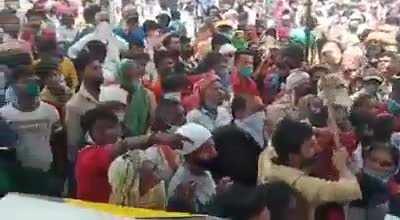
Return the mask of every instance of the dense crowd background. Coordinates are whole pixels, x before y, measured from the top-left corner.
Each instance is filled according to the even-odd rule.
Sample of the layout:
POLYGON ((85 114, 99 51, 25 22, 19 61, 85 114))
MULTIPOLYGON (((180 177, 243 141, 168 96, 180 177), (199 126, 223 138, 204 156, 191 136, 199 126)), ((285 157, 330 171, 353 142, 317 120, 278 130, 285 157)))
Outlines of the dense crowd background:
POLYGON ((400 175, 399 171, 400 127, 400 59, 399 48, 400 2, 396 0, 308 1, 284 0, 265 1, 233 0, 201 0, 193 1, 161 0, 86 1, 68 0, 37 0, 13 2, 6 1, 0 17, 0 193, 15 192, 71 198, 134 207, 187 212, 231 219, 287 220, 291 219, 320 220, 376 220, 400 216, 400 175))

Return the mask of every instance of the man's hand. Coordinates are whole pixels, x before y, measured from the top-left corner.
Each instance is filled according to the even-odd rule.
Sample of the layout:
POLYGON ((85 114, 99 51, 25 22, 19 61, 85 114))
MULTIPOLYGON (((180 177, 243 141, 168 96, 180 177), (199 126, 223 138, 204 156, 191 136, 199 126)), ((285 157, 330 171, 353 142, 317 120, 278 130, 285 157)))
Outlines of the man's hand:
POLYGON ((183 146, 183 142, 188 142, 193 143, 193 141, 188 138, 178 134, 170 134, 162 132, 160 132, 153 134, 150 138, 150 142, 154 144, 162 144, 169 145, 171 148, 176 149, 181 149, 183 146))
POLYGON ((347 170, 348 168, 346 164, 347 164, 348 158, 349 156, 347 150, 344 148, 339 148, 333 152, 332 161, 332 162, 338 170, 340 172, 347 170))
POLYGON ((191 203, 193 200, 195 196, 196 183, 194 181, 190 181, 188 182, 179 184, 175 192, 177 197, 189 203, 191 203))

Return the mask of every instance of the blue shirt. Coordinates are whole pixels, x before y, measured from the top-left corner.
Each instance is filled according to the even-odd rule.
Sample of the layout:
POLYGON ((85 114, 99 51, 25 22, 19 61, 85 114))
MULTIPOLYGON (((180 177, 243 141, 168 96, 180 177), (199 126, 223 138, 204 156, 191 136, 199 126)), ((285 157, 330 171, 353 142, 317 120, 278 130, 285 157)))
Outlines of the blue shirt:
POLYGON ((145 37, 145 33, 142 27, 138 28, 134 31, 130 33, 126 33, 121 27, 119 27, 113 30, 114 34, 115 34, 120 37, 127 41, 130 44, 134 43, 138 43, 140 46, 144 47, 145 45, 144 41, 145 37))

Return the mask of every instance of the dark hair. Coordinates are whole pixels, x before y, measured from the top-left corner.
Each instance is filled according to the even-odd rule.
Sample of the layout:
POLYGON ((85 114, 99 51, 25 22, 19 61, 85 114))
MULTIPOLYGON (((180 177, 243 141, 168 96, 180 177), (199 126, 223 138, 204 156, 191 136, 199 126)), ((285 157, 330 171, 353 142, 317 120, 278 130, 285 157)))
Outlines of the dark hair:
POLYGON ((379 58, 386 57, 388 57, 392 59, 396 59, 397 58, 396 54, 390 51, 384 51, 386 52, 382 52, 379 56, 379 58))
POLYGON ((224 62, 224 56, 217 52, 211 52, 207 54, 202 61, 201 61, 193 72, 195 74, 200 74, 205 73, 216 67, 219 63, 224 62))
POLYGON ((363 157, 366 158, 374 151, 377 150, 385 150, 389 152, 391 156, 391 158, 394 162, 396 167, 398 166, 399 162, 400 154, 399 150, 395 147, 389 144, 387 144, 380 142, 372 142, 368 148, 366 148, 363 154, 363 157))
POLYGON ((275 183, 270 183, 258 186, 257 189, 257 193, 263 194, 267 201, 266 202, 271 215, 270 216, 271 220, 283 220, 287 219, 287 215, 289 214, 288 210, 290 205, 291 199, 295 198, 296 194, 295 190, 294 190, 287 184, 283 182, 273 182, 275 183))
POLYGON ((355 110, 359 108, 367 101, 372 100, 373 97, 371 95, 367 94, 359 94, 361 95, 357 97, 354 101, 352 107, 353 110, 355 110))
POLYGON ((98 60, 102 63, 103 63, 105 58, 107 54, 107 45, 104 43, 98 40, 91 40, 93 41, 89 41, 86 45, 86 47, 93 56, 97 57, 98 60))
POLYGON ((156 67, 159 67, 164 60, 168 58, 172 58, 172 59, 177 55, 174 52, 166 50, 158 50, 160 51, 155 51, 153 58, 154 62, 156 67))
POLYGON ((227 37, 221 34, 217 33, 215 34, 213 34, 211 44, 213 52, 214 51, 218 49, 218 48, 216 47, 221 46, 225 44, 230 44, 231 42, 227 37))
POLYGON ((165 119, 169 116, 167 115, 170 111, 172 109, 176 108, 176 107, 181 105, 181 103, 180 102, 175 100, 167 99, 162 98, 157 106, 155 110, 155 116, 152 128, 154 130, 160 130, 158 127, 158 125, 165 123, 165 119))
POLYGON ((174 33, 170 34, 162 41, 163 46, 166 47, 171 43, 172 38, 178 38, 180 41, 180 36, 178 34, 174 33))
POLYGON ((74 62, 75 67, 78 72, 83 72, 87 65, 88 65, 97 60, 97 61, 101 62, 104 61, 104 58, 107 50, 105 44, 100 41, 93 40, 95 41, 89 41, 84 48, 78 54, 74 62))
POLYGON ((400 23, 400 19, 398 17, 392 16, 388 16, 387 18, 386 16, 385 23, 388 24, 398 26, 400 23))
POLYGON ((302 144, 308 139, 312 137, 313 133, 312 127, 308 124, 292 120, 293 119, 283 118, 278 124, 274 133, 272 137, 272 143, 278 155, 279 162, 286 163, 289 159, 289 154, 299 154, 302 144))
POLYGON ((394 118, 393 116, 388 114, 388 115, 381 116, 377 116, 377 117, 373 126, 374 140, 379 141, 385 142, 389 142, 395 127, 394 118))
POLYGON ((174 20, 179 20, 181 16, 180 12, 177 10, 172 10, 171 13, 171 19, 174 20))
POLYGON ((146 20, 143 24, 143 29, 146 35, 147 36, 150 31, 157 30, 160 28, 157 22, 153 20, 146 20))
MULTIPOLYGON (((156 16, 157 21, 158 20, 165 21, 167 26, 168 26, 171 20, 170 16, 167 14, 163 13, 156 16)), ((159 23, 158 23, 159 25, 161 24, 159 23)))
POLYGON ((35 38, 37 39, 37 48, 39 53, 48 53, 57 51, 57 47, 58 47, 56 39, 48 39, 40 37, 35 38))
POLYGON ((105 109, 106 108, 97 107, 97 108, 89 110, 82 116, 81 117, 81 122, 80 124, 83 132, 86 133, 86 132, 91 130, 97 121, 102 120, 107 120, 117 124, 119 123, 117 116, 113 113, 105 109))
POLYGON ((84 10, 83 13, 84 20, 88 23, 94 22, 95 21, 95 17, 96 13, 97 13, 101 11, 101 7, 99 5, 95 4, 87 6, 84 10))
POLYGON ((212 6, 211 6, 207 9, 206 14, 208 16, 210 16, 210 13, 212 9, 216 9, 218 12, 219 14, 220 12, 220 11, 218 7, 214 5, 212 6))
POLYGON ((20 65, 31 65, 32 63, 32 58, 30 54, 28 53, 17 52, 15 53, 6 53, 0 52, 0 64, 5 64, 7 67, 11 69, 16 67, 20 65))
POLYGON ((233 98, 231 106, 231 109, 232 115, 235 120, 236 117, 238 112, 241 111, 245 111, 247 107, 247 103, 246 99, 243 96, 237 95, 233 98))
POLYGON ((16 83, 19 79, 30 76, 34 75, 34 73, 33 69, 31 65, 20 65, 12 69, 12 74, 11 74, 9 79, 9 83, 12 84, 16 83))
POLYGON ((228 190, 216 196, 215 200, 215 204, 223 213, 216 213, 216 215, 234 220, 248 220, 261 212, 264 208, 268 208, 271 214, 271 220, 285 220, 285 215, 287 215, 287 209, 289 206, 291 199, 294 195, 294 191, 286 183, 277 182, 263 185, 259 185, 255 187, 247 187, 237 184, 232 185, 228 190))
POLYGON ((34 71, 37 76, 42 80, 44 80, 49 77, 52 71, 58 70, 59 66, 59 62, 58 59, 54 58, 46 58, 37 63, 34 67, 34 71))
POLYGON ((244 55, 249 56, 255 57, 254 53, 249 50, 239 50, 241 51, 237 51, 235 54, 235 63, 238 62, 239 58, 244 55))
POLYGON ((298 60, 303 60, 304 58, 304 52, 302 47, 297 45, 290 45, 286 47, 282 50, 281 56, 282 54, 282 57, 289 57, 298 60))
POLYGON ((168 75, 162 79, 161 84, 162 87, 164 92, 177 91, 179 91, 185 88, 189 83, 189 82, 185 75, 179 74, 171 74, 173 75, 168 75))

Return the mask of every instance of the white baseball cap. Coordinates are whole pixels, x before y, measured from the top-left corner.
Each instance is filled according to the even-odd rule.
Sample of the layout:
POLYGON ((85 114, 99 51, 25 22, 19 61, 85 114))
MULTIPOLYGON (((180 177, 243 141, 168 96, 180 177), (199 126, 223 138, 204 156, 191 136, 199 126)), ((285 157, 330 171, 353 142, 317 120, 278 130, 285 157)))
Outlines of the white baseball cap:
POLYGON ((200 125, 193 123, 188 123, 184 125, 177 129, 176 134, 179 134, 191 140, 194 143, 192 143, 185 141, 181 150, 180 150, 182 155, 186 155, 190 154, 198 149, 212 137, 212 135, 210 131, 206 128, 200 125))

